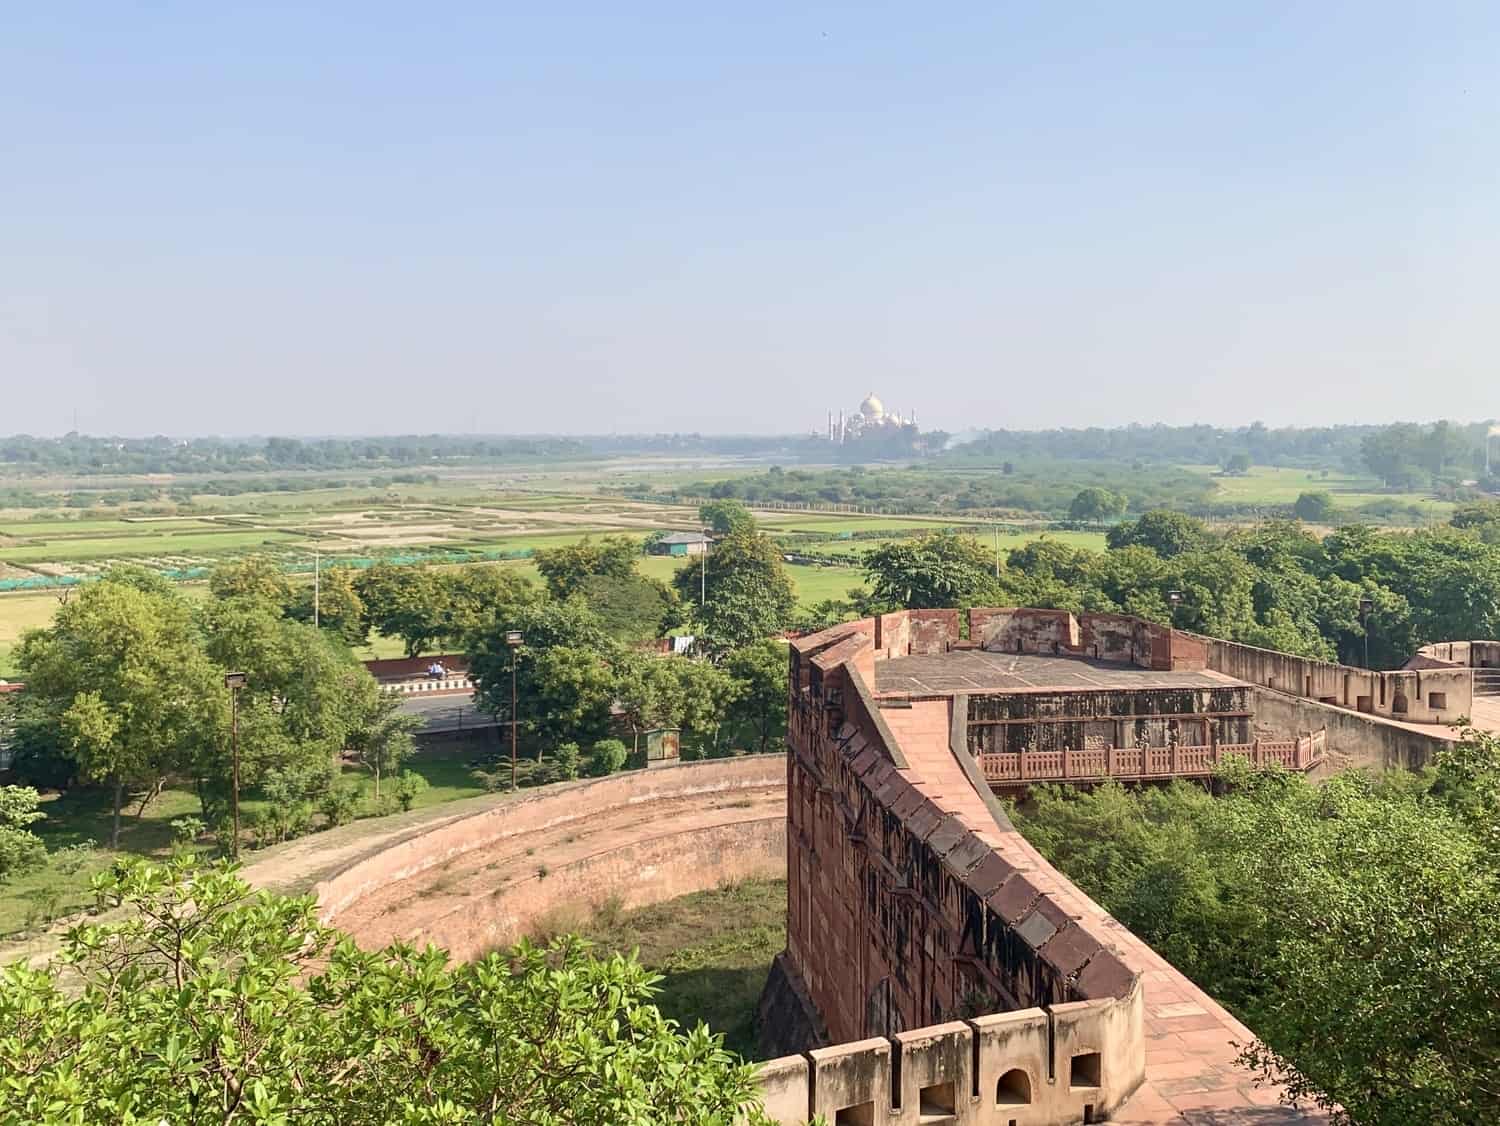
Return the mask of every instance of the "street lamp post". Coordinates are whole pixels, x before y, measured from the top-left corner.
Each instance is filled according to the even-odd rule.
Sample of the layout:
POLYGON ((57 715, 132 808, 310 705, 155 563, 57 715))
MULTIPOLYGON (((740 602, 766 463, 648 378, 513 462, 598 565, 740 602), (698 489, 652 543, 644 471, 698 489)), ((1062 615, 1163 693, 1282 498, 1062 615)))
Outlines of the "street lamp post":
POLYGON ((1359 619, 1362 625, 1364 653, 1364 665, 1365 669, 1370 669, 1369 646, 1369 631, 1368 620, 1374 608, 1373 600, 1367 597, 1363 597, 1359 600, 1358 609, 1359 619))
POLYGON ((523 639, 521 631, 508 631, 504 637, 511 651, 512 681, 512 705, 510 714, 511 734, 511 743, 512 791, 517 790, 517 736, 518 726, 517 703, 517 666, 520 648, 523 639))
POLYGON ((240 830, 238 716, 238 693, 247 685, 248 675, 242 672, 231 672, 224 675, 224 683, 231 695, 231 738, 232 746, 231 779, 232 835, 230 851, 232 858, 237 860, 239 856, 240 830))
POLYGON ((1179 590, 1174 589, 1166 592, 1166 596, 1171 608, 1173 621, 1174 627, 1176 623, 1176 611, 1183 601, 1183 592, 1179 590))

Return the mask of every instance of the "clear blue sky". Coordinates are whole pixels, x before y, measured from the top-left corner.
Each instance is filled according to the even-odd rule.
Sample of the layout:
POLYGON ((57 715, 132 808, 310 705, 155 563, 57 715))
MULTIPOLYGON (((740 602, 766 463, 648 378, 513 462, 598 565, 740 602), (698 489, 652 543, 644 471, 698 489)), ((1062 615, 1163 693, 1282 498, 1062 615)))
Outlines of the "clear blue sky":
POLYGON ((82 430, 120 434, 804 430, 872 390, 933 427, 1103 425, 1134 421, 1312 423, 1500 415, 1495 345, 1500 321, 1500 4, 739 5, 695 4, 9 4, 0 36, 0 432, 82 430))

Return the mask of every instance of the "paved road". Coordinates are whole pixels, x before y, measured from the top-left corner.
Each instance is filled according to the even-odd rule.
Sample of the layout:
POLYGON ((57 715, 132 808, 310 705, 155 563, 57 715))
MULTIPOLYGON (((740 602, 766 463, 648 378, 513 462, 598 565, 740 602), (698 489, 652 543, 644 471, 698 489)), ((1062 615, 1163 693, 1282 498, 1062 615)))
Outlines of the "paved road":
POLYGON ((487 713, 476 709, 472 695, 456 694, 435 695, 431 694, 416 694, 403 697, 401 709, 403 713, 420 716, 424 721, 423 732, 449 731, 483 726, 488 727, 496 726, 494 719, 487 713))

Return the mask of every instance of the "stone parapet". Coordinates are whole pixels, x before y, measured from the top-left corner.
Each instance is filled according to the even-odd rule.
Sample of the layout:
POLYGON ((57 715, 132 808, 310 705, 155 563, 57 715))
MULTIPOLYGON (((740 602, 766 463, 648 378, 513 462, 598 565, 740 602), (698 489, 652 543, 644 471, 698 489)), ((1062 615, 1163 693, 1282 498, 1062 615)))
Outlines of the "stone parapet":
POLYGON ((1034 1126, 1104 1120, 1139 1087, 1143 1077, 1142 1055, 1119 1049, 1142 1036, 1143 994, 1138 985, 1125 997, 992 1014, 832 1046, 769 1061, 757 1073, 768 1116, 780 1126, 801 1126, 817 1114, 828 1121, 873 1126, 912 1126, 945 1123, 955 1126, 1034 1126))

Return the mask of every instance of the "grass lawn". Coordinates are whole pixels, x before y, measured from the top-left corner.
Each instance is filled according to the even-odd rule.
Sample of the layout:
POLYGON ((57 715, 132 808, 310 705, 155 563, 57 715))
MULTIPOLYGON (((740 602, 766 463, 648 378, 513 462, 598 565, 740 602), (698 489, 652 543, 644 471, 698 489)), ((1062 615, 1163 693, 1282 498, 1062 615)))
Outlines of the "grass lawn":
POLYGON ((860 532, 911 532, 930 531, 943 526, 967 524, 974 521, 958 515, 908 516, 867 516, 859 515, 843 517, 811 513, 757 512, 756 519, 766 529, 773 532, 809 532, 834 534, 860 532))
POLYGON ((865 585, 863 570, 853 567, 832 567, 793 565, 788 564, 786 569, 793 582, 800 605, 807 606, 833 599, 841 600, 845 598, 849 589, 865 585))
POLYGON ((757 1059, 755 1019, 757 1004, 774 956, 785 946, 786 881, 750 880, 624 912, 608 905, 590 918, 542 920, 537 938, 572 930, 593 942, 603 951, 638 952, 639 961, 663 977, 657 1003, 663 1014, 689 1028, 701 1022, 725 1036, 726 1047, 749 1059, 757 1059))

